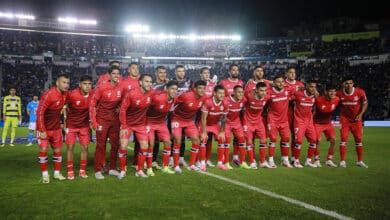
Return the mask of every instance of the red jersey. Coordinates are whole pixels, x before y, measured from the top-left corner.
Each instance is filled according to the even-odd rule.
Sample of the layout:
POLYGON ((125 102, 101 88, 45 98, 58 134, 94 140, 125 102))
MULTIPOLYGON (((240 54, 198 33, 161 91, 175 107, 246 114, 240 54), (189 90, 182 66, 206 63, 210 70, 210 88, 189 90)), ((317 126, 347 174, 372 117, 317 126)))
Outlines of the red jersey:
POLYGON ((286 80, 284 80, 284 88, 290 92, 292 94, 300 89, 300 87, 304 87, 305 85, 301 81, 297 80, 296 79, 295 83, 291 83, 286 80))
POLYGON ((120 81, 122 85, 123 87, 124 85, 124 90, 127 91, 129 91, 133 89, 141 87, 139 85, 139 81, 140 80, 129 77, 126 77, 128 78, 124 78, 120 81))
POLYGON ((361 109, 362 104, 364 104, 368 103, 364 90, 360 89, 361 88, 354 87, 351 94, 347 94, 344 89, 341 90, 337 92, 337 96, 339 96, 341 101, 341 105, 340 118, 342 120, 347 120, 350 122, 355 122, 355 118, 359 113, 361 109))
POLYGON ((146 125, 146 114, 149 107, 151 103, 151 97, 154 93, 153 91, 149 91, 145 93, 142 93, 141 88, 138 87, 125 94, 120 109, 120 113, 119 117, 121 124, 121 128, 126 128, 134 126, 139 126, 146 125))
POLYGON ((249 125, 257 125, 257 124, 262 122, 262 114, 264 107, 269 99, 267 95, 261 99, 259 99, 255 96, 254 91, 250 92, 246 95, 247 100, 243 117, 244 124, 249 125))
POLYGON ((247 82, 247 84, 245 86, 245 94, 247 94, 253 90, 256 89, 256 86, 258 82, 264 82, 268 90, 269 88, 270 90, 271 86, 270 81, 263 79, 259 81, 253 81, 247 82))
POLYGON ((42 132, 53 130, 57 130, 61 128, 60 124, 61 118, 61 111, 65 103, 66 93, 61 93, 56 86, 54 86, 43 93, 43 94, 40 100, 38 108, 36 113, 37 117, 37 131, 42 132))
POLYGON ((229 108, 227 116, 227 121, 229 122, 233 122, 240 119, 241 110, 243 110, 244 106, 247 101, 245 97, 238 101, 235 101, 232 96, 230 96, 225 99, 227 100, 229 104, 229 108))
POLYGON ((228 96, 232 95, 234 91, 234 87, 237 85, 241 85, 242 86, 244 85, 242 80, 237 79, 237 81, 233 81, 229 78, 223 80, 220 82, 220 86, 221 85, 224 87, 225 91, 225 95, 228 96))
POLYGON ((118 120, 118 109, 122 100, 123 95, 123 87, 119 84, 112 86, 111 83, 105 83, 100 86, 96 88, 93 95, 91 99, 89 112, 90 114, 90 119, 94 128, 97 126, 97 120, 102 120, 108 122, 118 120))
POLYGON ((192 119, 200 109, 202 106, 206 98, 203 96, 198 98, 195 92, 191 91, 189 92, 183 93, 183 94, 179 96, 177 101, 177 105, 173 112, 173 118, 175 118, 182 121, 191 121, 192 119))
POLYGON ((166 91, 163 91, 159 93, 156 92, 152 97, 151 100, 151 104, 147 112, 147 119, 148 123, 155 124, 159 124, 163 123, 166 118, 167 115, 171 110, 176 101, 175 99, 168 101, 168 95, 166 91))
POLYGON ((207 86, 206 84, 205 92, 204 96, 208 98, 212 97, 214 92, 214 87, 217 85, 213 82, 209 81, 207 81, 207 86))
POLYGON ((284 89, 280 91, 277 91, 273 86, 268 92, 268 96, 270 97, 270 101, 269 99, 270 104, 268 109, 267 120, 268 123, 272 124, 277 123, 275 124, 288 122, 288 109, 290 97, 290 94, 288 90, 284 89))
MULTIPOLYGON (((106 73, 102 75, 99 78, 97 84, 96 82, 96 87, 105 84, 105 83, 110 81, 110 74, 108 73, 106 73)), ((119 82, 122 81, 123 77, 121 76, 120 75, 119 82)))
POLYGON ((66 99, 66 103, 68 106, 67 116, 66 121, 66 127, 69 128, 80 128, 89 127, 89 106, 90 100, 92 96, 92 93, 89 94, 85 96, 82 94, 80 88, 78 88, 68 93, 67 94, 66 99))
POLYGON ((326 96, 321 96, 316 98, 314 118, 314 123, 317 124, 327 124, 331 123, 332 114, 338 105, 340 101, 339 97, 336 96, 335 98, 328 100, 326 96))
POLYGON ((312 111, 315 101, 315 96, 313 95, 308 95, 306 90, 302 90, 295 92, 292 96, 292 100, 296 101, 295 102, 294 113, 294 120, 304 121, 309 122, 307 121, 312 121, 313 115, 312 116, 312 111))
POLYGON ((228 112, 228 107, 229 105, 227 101, 223 100, 219 103, 216 103, 215 98, 213 97, 210 98, 206 99, 202 107, 202 112, 206 112, 208 113, 206 126, 207 125, 208 126, 217 125, 220 120, 222 116, 227 114, 228 112))

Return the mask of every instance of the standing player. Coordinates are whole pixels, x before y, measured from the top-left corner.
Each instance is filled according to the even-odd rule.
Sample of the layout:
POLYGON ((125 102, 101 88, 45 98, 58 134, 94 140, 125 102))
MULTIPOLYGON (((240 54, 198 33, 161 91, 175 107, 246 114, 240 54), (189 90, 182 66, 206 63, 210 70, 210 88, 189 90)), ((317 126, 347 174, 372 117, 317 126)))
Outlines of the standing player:
POLYGON ((362 123, 363 115, 367 109, 368 103, 364 90, 354 87, 354 82, 352 76, 348 76, 343 79, 343 89, 337 92, 337 96, 339 96, 341 101, 340 121, 341 125, 340 132, 341 139, 340 146, 340 167, 346 168, 345 155, 347 147, 346 144, 348 140, 349 131, 353 134, 355 142, 357 155, 358 159, 356 165, 360 167, 368 168, 368 166, 364 163, 362 159, 363 149, 362 139, 363 131, 363 125, 362 123))
POLYGON ((27 114, 29 117, 29 135, 28 139, 29 143, 25 146, 32 146, 32 144, 34 136, 34 132, 36 129, 36 112, 38 108, 39 103, 38 98, 38 96, 34 95, 33 98, 33 100, 28 103, 27 108, 27 114))
POLYGON ((190 160, 188 168, 190 170, 198 171, 200 169, 194 165, 196 159, 198 154, 200 141, 199 138, 199 132, 193 120, 193 119, 196 114, 201 108, 204 102, 205 98, 203 97, 205 92, 206 82, 200 80, 195 83, 194 91, 187 92, 183 94, 178 97, 177 105, 172 114, 171 126, 174 139, 173 154, 174 170, 177 174, 182 172, 179 166, 179 159, 180 147, 182 143, 182 135, 184 130, 186 136, 191 139, 192 145, 190 155, 190 160))
POLYGON ((65 177, 60 172, 62 158, 61 154, 62 142, 60 122, 61 118, 61 111, 65 103, 66 92, 69 88, 70 81, 68 75, 64 74, 59 74, 55 86, 46 91, 42 96, 37 111, 37 134, 40 151, 38 157, 42 174, 42 182, 46 184, 50 182, 48 171, 48 147, 50 143, 53 150, 54 179, 65 180, 65 177))
MULTIPOLYGON (((110 81, 110 72, 109 74, 108 72, 100 76, 97 83, 96 82, 96 87, 101 85, 105 83, 110 81)), ((120 65, 121 65, 119 61, 114 60, 114 61, 109 62, 109 68, 110 68, 114 66, 120 69, 120 65)), ((120 79, 122 78, 121 76, 120 79)))
POLYGON ((267 117, 267 127, 270 140, 269 145, 269 158, 268 165, 272 168, 276 168, 273 157, 275 152, 275 144, 277 140, 278 132, 281 137, 281 143, 282 165, 288 168, 292 168, 288 160, 288 156, 290 148, 290 131, 288 119, 288 108, 290 97, 289 91, 284 88, 284 81, 283 76, 275 76, 273 82, 273 87, 269 90, 270 102, 267 117))
POLYGON ((245 86, 245 94, 249 93, 250 92, 255 89, 258 82, 262 82, 266 84, 268 90, 271 86, 272 81, 267 80, 263 78, 264 76, 264 70, 262 66, 258 65, 259 66, 255 66, 253 70, 253 78, 249 79, 245 86))
POLYGON ((108 71, 110 74, 110 80, 95 89, 94 93, 91 99, 89 111, 92 127, 96 132, 96 140, 97 140, 94 158, 94 163, 95 179, 104 179, 101 170, 105 162, 106 144, 108 137, 111 146, 110 153, 110 166, 109 175, 119 176, 116 165, 117 157, 117 151, 119 144, 119 131, 120 129, 119 114, 118 114, 124 91, 123 85, 119 83, 120 69, 113 65, 108 71))
POLYGON ((243 117, 243 127, 246 139, 247 151, 249 157, 250 167, 253 169, 257 169, 257 166, 254 154, 254 150, 252 149, 253 141, 256 136, 260 139, 259 147, 260 163, 260 167, 271 168, 266 161, 266 153, 267 149, 266 140, 266 131, 265 126, 263 122, 262 113, 265 106, 269 99, 266 95, 267 91, 267 86, 264 82, 260 82, 256 84, 256 89, 251 91, 245 95, 247 100, 243 117))
POLYGON ((147 125, 149 129, 149 144, 150 146, 154 145, 154 151, 156 147, 156 144, 159 145, 159 142, 162 141, 164 145, 162 162, 163 166, 162 171, 163 173, 172 174, 175 172, 169 169, 168 164, 171 152, 171 147, 172 143, 166 122, 166 118, 172 107, 175 103, 177 94, 178 87, 176 81, 169 81, 166 85, 166 91, 157 92, 153 95, 151 101, 151 105, 147 112, 147 125), (156 143, 155 138, 157 138, 157 143, 156 143))
POLYGON ((218 148, 217 155, 218 159, 217 168, 222 170, 233 169, 228 162, 224 164, 224 161, 229 161, 228 159, 229 155, 224 152, 230 150, 225 148, 225 134, 224 132, 226 120, 226 115, 228 112, 228 102, 224 101, 225 97, 225 92, 224 88, 220 85, 214 87, 214 93, 213 97, 206 99, 204 103, 202 108, 200 132, 201 132, 200 159, 200 167, 202 171, 206 171, 206 145, 208 138, 209 133, 213 134, 218 143, 218 148))
MULTIPOLYGON (((225 88, 225 95, 228 96, 232 95, 234 90, 234 87, 237 85, 245 86, 242 80, 238 79, 239 77, 239 68, 237 64, 231 64, 229 67, 229 78, 223 80, 219 83, 225 88)), ((236 138, 235 137, 233 145, 234 149, 233 156, 233 163, 239 166, 240 165, 240 161, 238 156, 239 148, 239 144, 236 138)))
POLYGON ((67 144, 67 177, 70 181, 74 179, 73 162, 73 150, 76 143, 76 138, 78 137, 80 144, 81 149, 80 158, 80 163, 79 176, 83 178, 88 178, 86 171, 88 151, 88 146, 90 142, 90 128, 89 111, 89 107, 91 96, 90 92, 92 88, 92 77, 86 75, 80 76, 79 88, 76 89, 68 93, 66 97, 66 103, 68 106, 67 110, 66 125, 65 129, 66 133, 65 143, 67 144))
POLYGON ((146 123, 146 114, 151 102, 151 97, 153 93, 151 90, 152 84, 152 76, 148 74, 143 74, 139 80, 139 87, 127 92, 122 101, 120 108, 120 113, 119 117, 121 126, 120 135, 120 148, 118 154, 120 162, 120 173, 118 177, 120 179, 124 178, 126 174, 126 168, 127 152, 129 137, 133 133, 140 145, 137 162, 138 162, 136 176, 146 178, 146 177, 155 175, 152 169, 153 148, 148 146, 148 130, 146 123), (145 159, 147 162, 147 176, 143 171, 145 159))
POLYGON ((326 165, 333 167, 337 167, 337 165, 333 163, 332 159, 334 154, 336 135, 334 128, 331 122, 332 115, 334 111, 338 105, 340 101, 339 97, 336 96, 336 87, 331 85, 326 85, 326 91, 324 96, 320 96, 316 98, 314 118, 313 116, 314 126, 316 130, 317 134, 317 149, 315 155, 315 164, 317 167, 321 167, 320 158, 320 144, 321 140, 322 132, 324 132, 325 136, 330 143, 327 156, 326 165))
POLYGON ((11 147, 15 146, 14 143, 15 136, 16 132, 16 127, 18 126, 22 119, 21 110, 21 101, 20 97, 16 96, 16 88, 12 86, 9 90, 9 95, 4 97, 3 102, 3 115, 4 125, 2 135, 2 142, 1 147, 5 147, 5 141, 7 136, 7 132, 10 125, 11 125, 11 129, 10 144, 11 147))
MULTIPOLYGON (((236 85, 233 90, 233 94, 227 97, 226 98, 229 103, 228 107, 229 111, 227 115, 225 130, 226 141, 225 144, 226 149, 225 153, 230 155, 229 149, 230 151, 231 134, 233 133, 237 140, 239 144, 239 151, 240 167, 246 169, 250 169, 250 166, 245 162, 246 146, 244 133, 243 128, 240 117, 242 111, 247 100, 244 96, 244 88, 240 85, 236 85)), ((225 163, 229 161, 229 157, 225 157, 225 163)))
POLYGON ((303 142, 303 138, 305 135, 309 143, 307 158, 304 166, 317 167, 311 160, 316 150, 317 137, 315 128, 314 128, 312 111, 315 101, 315 96, 317 93, 316 86, 316 82, 312 81, 306 82, 306 86, 305 90, 301 90, 296 92, 292 95, 292 99, 295 103, 294 112, 294 129, 295 145, 292 150, 293 154, 292 163, 294 167, 299 168, 303 167, 299 160, 301 150, 301 146, 303 142))

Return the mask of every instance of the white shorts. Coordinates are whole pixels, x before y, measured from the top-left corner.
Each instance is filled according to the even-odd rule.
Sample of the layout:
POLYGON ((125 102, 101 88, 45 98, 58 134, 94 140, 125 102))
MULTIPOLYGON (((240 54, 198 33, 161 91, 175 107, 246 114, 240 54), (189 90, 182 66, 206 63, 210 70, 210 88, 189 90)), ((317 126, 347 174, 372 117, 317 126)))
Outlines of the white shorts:
POLYGON ((36 130, 36 122, 29 122, 29 129, 32 130, 36 130))

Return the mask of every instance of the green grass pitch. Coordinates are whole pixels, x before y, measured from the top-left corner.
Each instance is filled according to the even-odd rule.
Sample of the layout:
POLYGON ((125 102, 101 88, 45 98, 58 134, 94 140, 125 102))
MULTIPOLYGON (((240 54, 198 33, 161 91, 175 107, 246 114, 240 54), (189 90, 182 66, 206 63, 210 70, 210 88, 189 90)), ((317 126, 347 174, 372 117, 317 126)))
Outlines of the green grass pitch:
MULTIPOLYGON (((328 219, 329 217, 292 204, 263 195, 242 187, 231 184, 206 175, 185 170, 182 175, 164 175, 157 170, 155 177, 144 179, 134 178, 134 170, 130 168, 125 179, 119 180, 111 176, 102 181, 95 180, 93 173, 93 161, 94 143, 90 147, 88 170, 89 179, 76 178, 72 181, 53 181, 46 185, 39 182, 41 175, 37 160, 38 146, 29 147, 20 144, 13 147, 0 148, 0 219, 146 219, 328 219)), ((322 168, 289 169, 280 167, 276 169, 242 170, 236 168, 230 171, 222 171, 208 167, 208 172, 232 179, 313 205, 356 219, 390 219, 390 168, 389 164, 390 150, 390 128, 368 127, 364 129, 364 160, 369 167, 368 169, 355 167, 356 155, 351 135, 348 143, 347 168, 328 168, 324 164, 322 168)), ((18 128, 17 137, 27 137, 28 132, 26 128, 18 128)), ((324 162, 328 144, 322 143, 322 161, 324 162)), ((79 150, 76 147, 75 162, 75 170, 78 170, 79 150)), ((304 145, 301 160, 306 156, 307 145, 304 145)), ((339 155, 337 148, 334 161, 338 163, 339 155)), ((66 174, 65 162, 63 162, 62 173, 66 174)), ((129 150, 128 155, 131 160, 134 153, 129 150)), ((49 170, 52 176, 52 165, 50 161, 49 170)), ((281 154, 278 146, 276 156, 281 154)), ((216 152, 213 152, 214 163, 216 158, 216 152)), ((280 161, 280 157, 276 157, 276 162, 280 161)), ((256 155, 258 158, 258 150, 256 146, 256 155)), ((65 153, 62 161, 66 161, 65 153)))

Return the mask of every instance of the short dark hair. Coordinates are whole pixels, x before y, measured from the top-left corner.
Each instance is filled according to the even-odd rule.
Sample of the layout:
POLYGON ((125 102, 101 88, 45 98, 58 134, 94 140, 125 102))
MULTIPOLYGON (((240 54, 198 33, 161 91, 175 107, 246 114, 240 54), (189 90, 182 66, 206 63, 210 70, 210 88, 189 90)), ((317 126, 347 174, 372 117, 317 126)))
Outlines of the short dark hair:
POLYGON ((207 85, 206 81, 202 80, 199 80, 195 82, 194 85, 195 88, 199 86, 206 86, 207 85))
POLYGON ((256 65, 253 69, 253 71, 259 68, 260 68, 264 69, 262 65, 256 65))
POLYGON ((214 91, 215 93, 219 90, 225 90, 223 86, 222 85, 218 85, 214 87, 214 91))
POLYGON ((64 78, 69 79, 70 78, 68 74, 64 73, 62 73, 57 76, 57 80, 58 80, 63 77, 64 78))
POLYGON ((108 69, 108 73, 111 74, 114 70, 118 70, 120 73, 120 68, 116 66, 112 66, 108 69))
POLYGON ((203 71, 208 70, 210 70, 210 68, 206 67, 202 67, 200 70, 200 74, 204 73, 203 72, 203 71))
POLYGON ((317 83, 317 81, 313 79, 309 79, 311 80, 307 80, 305 84, 308 85, 308 84, 317 83))
POLYGON ((277 75, 273 77, 273 81, 274 81, 279 78, 283 78, 283 79, 285 78, 281 75, 277 75))
POLYGON ((237 86, 234 86, 233 90, 235 91, 235 90, 239 88, 243 89, 243 86, 239 85, 235 85, 237 86))
POLYGON ((166 67, 164 66, 157 66, 156 69, 157 72, 160 68, 161 69, 166 70, 166 67))
POLYGON ((139 79, 139 81, 141 81, 146 77, 151 77, 149 78, 153 79, 152 75, 147 73, 143 74, 142 74, 139 79))
POLYGON ((328 83, 330 84, 326 84, 325 89, 326 91, 331 90, 337 90, 337 86, 332 83, 328 83))
POLYGON ((229 67, 229 71, 231 71, 233 67, 240 67, 238 65, 233 63, 234 64, 230 64, 229 67))
POLYGON ((354 78, 352 75, 347 75, 343 77, 342 81, 343 83, 347 81, 352 80, 353 82, 354 78))
POLYGON ((128 68, 133 65, 139 66, 139 64, 135 62, 130 62, 132 63, 128 64, 128 68))
POLYGON ((265 83, 263 82, 258 82, 256 85, 256 89, 264 87, 267 87, 265 83))
POLYGON ((92 83, 92 77, 88 75, 82 75, 80 78, 80 82, 87 81, 91 81, 92 83))
POLYGON ((116 60, 111 61, 109 62, 109 66, 111 66, 115 63, 118 63, 120 66, 120 62, 116 60))
POLYGON ((178 86, 178 82, 174 80, 170 80, 167 84, 166 82, 166 88, 168 88, 172 86, 178 86))
POLYGON ((12 89, 17 90, 15 86, 14 87, 13 85, 9 87, 9 91, 10 90, 12 89))
POLYGON ((290 69, 294 69, 295 71, 295 67, 291 66, 289 66, 286 70, 286 74, 290 69))
POLYGON ((186 68, 182 65, 176 65, 175 70, 177 70, 179 68, 186 68))

